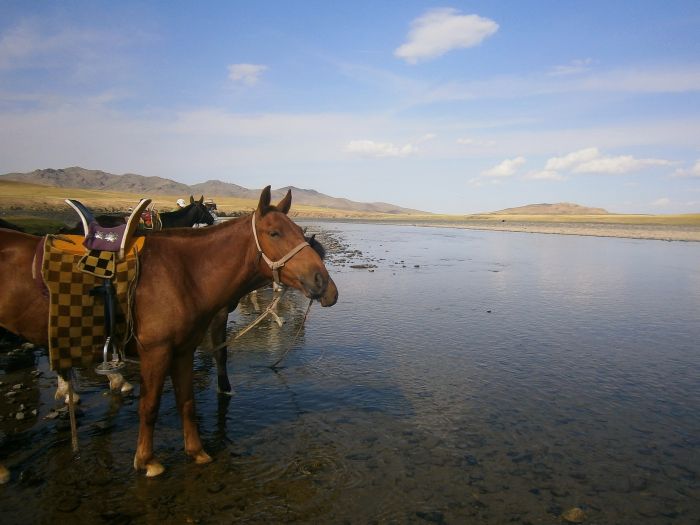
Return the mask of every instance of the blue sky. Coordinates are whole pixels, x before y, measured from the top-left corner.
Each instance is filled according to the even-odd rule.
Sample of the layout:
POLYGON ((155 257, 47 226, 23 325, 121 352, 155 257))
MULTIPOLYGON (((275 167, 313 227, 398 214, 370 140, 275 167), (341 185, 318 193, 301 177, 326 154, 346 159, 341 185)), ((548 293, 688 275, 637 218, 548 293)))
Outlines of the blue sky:
POLYGON ((359 201, 384 201, 432 212, 471 213, 542 202, 573 202, 618 212, 671 213, 700 212, 700 1, 520 1, 484 2, 380 1, 130 2, 33 2, 4 0, 0 8, 0 173, 72 166, 169 178, 189 184, 216 178, 252 188, 293 185, 359 201))

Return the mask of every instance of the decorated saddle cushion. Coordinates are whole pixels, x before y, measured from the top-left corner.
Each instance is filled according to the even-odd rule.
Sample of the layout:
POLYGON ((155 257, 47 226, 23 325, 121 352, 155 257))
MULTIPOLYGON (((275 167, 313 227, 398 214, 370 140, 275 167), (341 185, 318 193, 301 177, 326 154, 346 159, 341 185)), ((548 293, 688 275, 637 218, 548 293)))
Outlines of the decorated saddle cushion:
POLYGON ((104 300, 102 296, 89 294, 96 287, 102 285, 109 274, 116 290, 116 325, 113 331, 112 339, 117 349, 122 351, 131 336, 131 309, 138 279, 138 253, 144 242, 133 245, 123 261, 116 261, 116 253, 93 251, 86 254, 82 242, 83 236, 65 236, 59 239, 48 236, 44 242, 44 256, 41 265, 41 273, 49 294, 49 351, 51 370, 64 370, 74 367, 87 367, 102 358, 105 336, 104 300))
POLYGON ((121 225, 114 227, 104 227, 99 225, 96 221, 91 221, 88 226, 88 231, 82 245, 91 250, 98 250, 114 252, 119 251, 123 239, 126 233, 126 224, 121 225))

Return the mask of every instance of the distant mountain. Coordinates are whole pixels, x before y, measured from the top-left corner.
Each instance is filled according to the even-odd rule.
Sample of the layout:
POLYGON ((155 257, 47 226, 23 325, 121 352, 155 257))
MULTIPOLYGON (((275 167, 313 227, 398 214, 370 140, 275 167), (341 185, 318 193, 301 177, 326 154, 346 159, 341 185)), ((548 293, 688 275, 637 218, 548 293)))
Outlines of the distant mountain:
MULTIPOLYGON (((165 178, 132 174, 117 175, 98 170, 90 170, 79 167, 70 167, 62 169, 41 169, 26 173, 8 173, 0 176, 4 179, 48 186, 67 188, 98 189, 130 192, 145 195, 161 194, 178 196, 195 195, 203 195, 214 200, 218 197, 231 197, 249 199, 259 199, 261 189, 249 189, 238 185, 217 180, 212 180, 192 185, 183 184, 165 178)), ((319 207, 357 211, 398 214, 427 213, 381 202, 363 203, 329 196, 310 189, 302 189, 290 186, 272 191, 273 199, 281 199, 290 188, 293 193, 294 203, 319 207)))
POLYGON ((506 209, 494 212, 491 214, 526 215, 597 215, 610 214, 606 209, 587 207, 571 203, 557 203, 555 204, 541 203, 506 209))

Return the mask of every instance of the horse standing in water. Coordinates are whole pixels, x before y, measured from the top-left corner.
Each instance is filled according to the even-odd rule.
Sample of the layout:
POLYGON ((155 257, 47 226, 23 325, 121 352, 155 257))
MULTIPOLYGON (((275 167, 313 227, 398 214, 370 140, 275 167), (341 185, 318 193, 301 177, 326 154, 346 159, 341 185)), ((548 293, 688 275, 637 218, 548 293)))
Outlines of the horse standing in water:
MULTIPOLYGON (((309 248, 300 228, 286 216, 291 204, 291 191, 275 206, 270 204, 270 186, 262 191, 258 205, 252 215, 232 220, 212 228, 164 230, 150 235, 140 255, 141 272, 134 300, 134 337, 127 347, 127 356, 137 353, 140 359, 141 383, 139 413, 139 431, 134 463, 136 469, 145 470, 147 476, 158 476, 164 469, 153 454, 153 435, 165 378, 170 375, 183 427, 185 451, 197 463, 208 463, 212 459, 203 449, 195 420, 195 405, 193 391, 193 355, 214 315, 250 292, 270 283, 276 272, 283 284, 299 289, 309 298, 319 300, 323 306, 332 306, 337 301, 338 291, 318 254, 309 248)), ((38 345, 47 346, 49 304, 32 277, 32 261, 40 237, 7 230, 0 231, 0 325, 38 345)))

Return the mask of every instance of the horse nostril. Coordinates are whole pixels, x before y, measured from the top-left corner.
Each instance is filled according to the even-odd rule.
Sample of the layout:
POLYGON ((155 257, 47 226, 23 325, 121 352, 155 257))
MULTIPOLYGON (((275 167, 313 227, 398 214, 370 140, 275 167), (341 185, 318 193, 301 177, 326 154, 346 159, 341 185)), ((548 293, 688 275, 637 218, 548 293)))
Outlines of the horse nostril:
POLYGON ((315 286, 319 289, 323 289, 325 284, 323 277, 320 272, 317 272, 314 277, 315 286))

